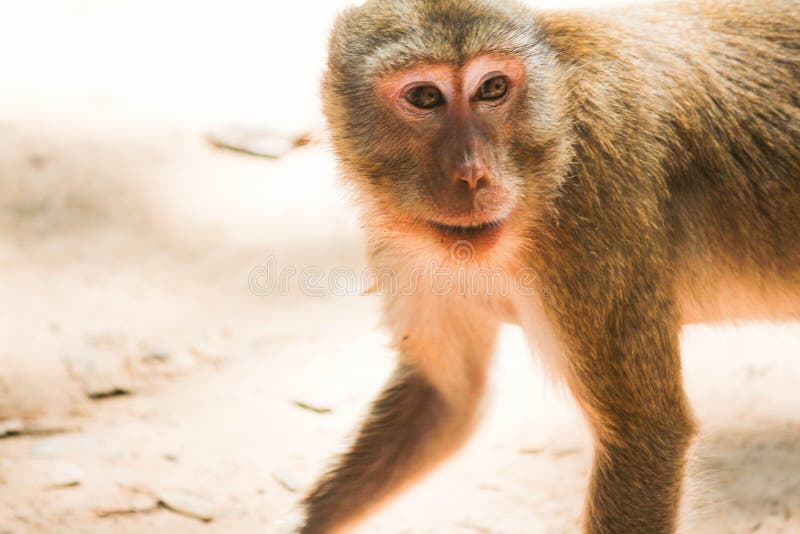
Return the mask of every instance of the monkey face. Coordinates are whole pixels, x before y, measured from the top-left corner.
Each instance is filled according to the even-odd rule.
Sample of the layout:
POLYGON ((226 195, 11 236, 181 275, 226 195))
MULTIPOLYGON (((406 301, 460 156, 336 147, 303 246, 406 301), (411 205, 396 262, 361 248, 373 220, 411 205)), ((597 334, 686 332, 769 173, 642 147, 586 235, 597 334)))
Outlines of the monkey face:
POLYGON ((498 233, 513 211, 515 186, 513 178, 503 164, 512 131, 510 118, 524 94, 526 85, 526 70, 524 64, 515 58, 496 55, 484 55, 472 59, 462 66, 443 64, 421 64, 380 77, 376 84, 376 96, 390 123, 399 131, 405 132, 402 145, 394 145, 404 153, 416 155, 412 173, 394 177, 396 186, 402 181, 403 195, 397 199, 405 213, 415 218, 427 229, 446 236, 486 239, 498 233))
POLYGON ((525 21, 524 11, 507 2, 464 2, 458 11, 449 3, 430 0, 377 0, 342 14, 332 34, 328 67, 323 84, 323 101, 334 148, 348 180, 354 184, 367 218, 365 227, 390 234, 394 243, 409 242, 398 237, 414 237, 412 247, 419 248, 421 242, 446 244, 465 239, 472 241, 478 251, 493 249, 503 233, 527 226, 539 202, 544 203, 557 190, 567 161, 569 126, 562 121, 564 101, 559 93, 554 55, 525 21))

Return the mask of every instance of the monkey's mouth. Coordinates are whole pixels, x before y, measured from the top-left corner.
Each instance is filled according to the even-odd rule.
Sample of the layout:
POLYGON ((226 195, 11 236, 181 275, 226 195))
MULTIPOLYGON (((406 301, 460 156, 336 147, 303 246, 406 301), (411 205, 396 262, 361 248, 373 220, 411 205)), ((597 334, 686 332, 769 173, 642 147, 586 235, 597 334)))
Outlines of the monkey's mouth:
POLYGON ((450 225, 434 221, 429 221, 430 226, 436 231, 449 237, 461 239, 468 239, 482 237, 496 232, 503 224, 504 220, 495 220, 473 225, 450 225))

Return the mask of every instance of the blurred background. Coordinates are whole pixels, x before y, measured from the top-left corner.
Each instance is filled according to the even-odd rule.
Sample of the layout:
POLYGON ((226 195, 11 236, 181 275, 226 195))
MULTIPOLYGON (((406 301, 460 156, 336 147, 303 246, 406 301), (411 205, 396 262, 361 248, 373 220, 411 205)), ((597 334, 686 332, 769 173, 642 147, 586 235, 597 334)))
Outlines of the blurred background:
MULTIPOLYGON (((35 0, 6 5, 0 20, 0 533, 272 532, 350 433, 393 366, 375 297, 333 290, 332 272, 357 272, 365 265, 356 211, 340 183, 326 142, 317 93, 329 28, 344 0, 248 1, 35 0), (318 271, 320 292, 302 291, 298 275, 318 271)), ((685 522, 687 532, 800 532, 800 330, 795 324, 695 327, 684 331, 686 383, 702 428, 691 470, 685 522)), ((588 432, 569 395, 547 380, 516 328, 507 327, 500 341, 493 399, 484 428, 463 453, 360 530, 381 533, 553 533, 577 531, 591 454, 588 432)), ((592 1, 530 1, 542 9, 599 5, 592 1)))

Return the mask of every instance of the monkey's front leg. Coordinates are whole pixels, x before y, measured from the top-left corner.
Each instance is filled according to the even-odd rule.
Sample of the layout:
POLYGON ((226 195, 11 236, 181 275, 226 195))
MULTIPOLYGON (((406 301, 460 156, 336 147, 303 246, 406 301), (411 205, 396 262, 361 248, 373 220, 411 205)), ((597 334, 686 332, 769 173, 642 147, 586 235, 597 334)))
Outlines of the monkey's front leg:
POLYGON ((640 286, 628 293, 625 301, 606 302, 604 313, 587 305, 589 297, 577 302, 580 309, 572 309, 568 326, 573 333, 570 349, 568 380, 593 429, 595 440, 595 458, 586 505, 585 531, 592 534, 667 534, 676 531, 686 453, 694 433, 694 423, 682 385, 677 318, 668 288, 653 290, 640 286))
POLYGON ((319 482, 304 501, 306 521, 300 532, 304 534, 317 534, 339 532, 351 526, 398 491, 442 461, 464 443, 474 428, 485 382, 486 370, 497 327, 497 323, 468 325, 459 321, 459 311, 455 310, 442 324, 418 317, 416 322, 421 328, 405 333, 399 332, 400 363, 382 392, 374 402, 369 415, 351 448, 319 482))

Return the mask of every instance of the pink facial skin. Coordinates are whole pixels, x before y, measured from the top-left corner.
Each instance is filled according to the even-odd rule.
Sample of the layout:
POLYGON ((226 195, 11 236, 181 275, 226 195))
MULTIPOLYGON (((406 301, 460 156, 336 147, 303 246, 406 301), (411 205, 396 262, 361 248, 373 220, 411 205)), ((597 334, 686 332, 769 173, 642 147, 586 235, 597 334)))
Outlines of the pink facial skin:
POLYGON ((514 199, 508 181, 497 163, 501 159, 499 151, 513 126, 507 115, 510 105, 520 94, 526 83, 526 67, 518 58, 486 54, 474 58, 463 66, 441 63, 419 64, 404 70, 392 73, 379 79, 376 87, 379 98, 398 118, 418 130, 421 149, 429 152, 428 159, 436 171, 420 179, 426 181, 432 207, 424 217, 424 228, 439 237, 467 237, 474 242, 482 241, 490 245, 510 222, 514 199), (421 86, 435 86, 442 95, 442 103, 429 109, 414 106, 407 98, 410 91, 421 86), (481 98, 481 86, 495 77, 503 77, 508 85, 505 94, 493 100, 481 98))
MULTIPOLYGON (((518 59, 491 55, 484 55, 474 58, 462 67, 446 64, 428 64, 418 65, 406 70, 393 73, 380 79, 377 85, 380 97, 401 111, 412 114, 417 114, 404 99, 410 89, 419 85, 435 85, 443 94, 447 103, 460 107, 469 104, 483 83, 488 79, 498 75, 505 75, 510 80, 510 88, 506 99, 511 96, 515 88, 523 85, 526 81, 526 68, 518 59)), ((486 103, 482 106, 494 107, 486 103)))

